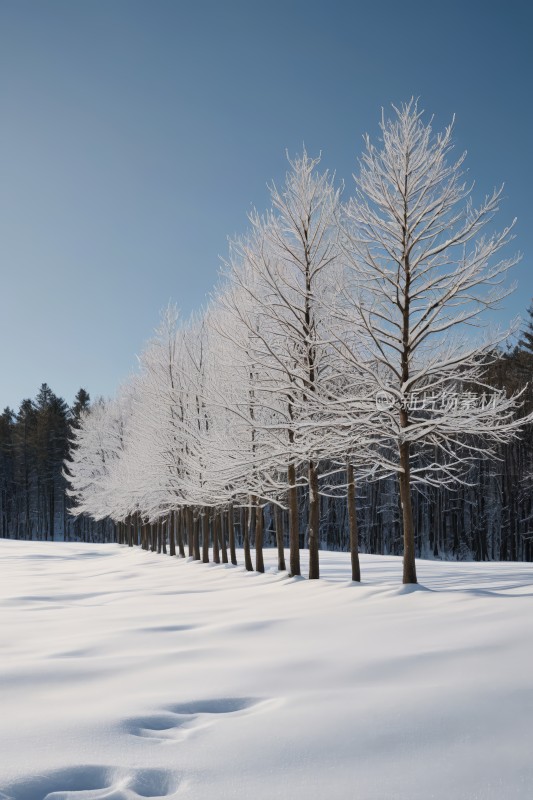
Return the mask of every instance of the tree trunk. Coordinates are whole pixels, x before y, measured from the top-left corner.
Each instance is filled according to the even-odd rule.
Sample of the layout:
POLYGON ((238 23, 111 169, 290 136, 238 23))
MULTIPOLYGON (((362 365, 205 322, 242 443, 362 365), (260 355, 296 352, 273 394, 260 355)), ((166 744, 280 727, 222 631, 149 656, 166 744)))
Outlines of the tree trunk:
POLYGON ((309 461, 308 468, 309 494, 309 517, 308 536, 309 558, 309 579, 319 579, 319 533, 320 515, 318 473, 315 465, 313 461, 309 461))
POLYGON ((253 523, 254 516, 251 507, 248 507, 244 516, 244 521, 245 521, 243 533, 243 547, 244 551, 245 567, 247 571, 253 571, 253 567, 250 550, 250 533, 253 523))
POLYGON ((203 538, 202 545, 202 559, 203 563, 209 563, 209 509, 204 507, 202 517, 202 534, 203 538))
POLYGON ((264 573, 265 571, 263 555, 264 521, 263 514, 263 507, 258 504, 255 510, 256 523, 255 528, 255 546, 256 568, 256 572, 264 573))
POLYGON ((220 542, 222 561, 223 565, 228 563, 227 543, 225 532, 225 526, 227 517, 225 513, 222 509, 219 514, 219 524, 220 542))
POLYGON ((284 548, 283 514, 281 507, 276 504, 274 507, 275 527, 278 559, 278 571, 286 571, 284 548))
POLYGON ((290 564, 290 576, 301 576, 299 542, 298 515, 298 503, 296 481, 296 470, 294 464, 289 464, 287 472, 288 482, 289 530, 290 564))
POLYGON ((356 511, 356 504, 355 489, 354 472, 352 464, 348 461, 347 468, 347 497, 349 525, 352 581, 360 582, 361 578, 360 573, 360 565, 358 547, 358 529, 356 511))
POLYGON ((193 547, 193 558, 196 562, 201 560, 200 545, 200 527, 201 521, 199 513, 193 514, 193 510, 190 508, 190 535, 192 539, 193 547))
POLYGON ((173 512, 169 512, 168 520, 169 532, 169 556, 176 556, 175 540, 176 516, 176 512, 171 511, 173 512))
POLYGON ((230 557, 232 565, 237 565, 237 560, 235 542, 235 532, 234 509, 233 504, 229 504, 227 512, 228 527, 229 537, 230 557))
POLYGON ((177 531, 177 537, 178 549, 179 557, 185 558, 185 551, 184 546, 183 531, 185 519, 185 510, 182 508, 175 512, 175 516, 177 531))
POLYGON ((192 507, 188 507, 187 512, 187 531, 188 553, 189 558, 195 558, 194 551, 194 536, 195 524, 194 515, 192 507))
POLYGON ((214 563, 219 564, 220 562, 219 539, 219 525, 220 521, 219 514, 218 510, 213 509, 212 516, 212 524, 213 552, 213 559, 214 563))
POLYGON ((404 555, 403 562, 403 584, 416 584, 417 580, 415 558, 415 547, 411 492, 410 469, 410 447, 408 442, 402 442, 400 445, 400 465, 403 471, 399 473, 400 491, 400 496, 402 508, 403 524, 404 555))

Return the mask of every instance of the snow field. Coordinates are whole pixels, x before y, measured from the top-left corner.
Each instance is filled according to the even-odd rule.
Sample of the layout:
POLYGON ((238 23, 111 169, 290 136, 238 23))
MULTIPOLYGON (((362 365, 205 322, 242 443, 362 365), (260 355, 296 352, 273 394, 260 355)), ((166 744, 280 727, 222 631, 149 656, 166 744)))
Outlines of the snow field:
POLYGON ((417 565, 423 588, 401 588, 401 559, 362 555, 362 585, 350 584, 349 554, 321 552, 322 581, 310 582, 275 573, 275 551, 265 551, 267 570, 265 576, 235 568, 194 563, 118 546, 0 541, 0 797, 16 800, 136 800, 140 798, 181 798, 191 800, 262 798, 393 800, 508 800, 533 797, 533 565, 514 563, 453 563, 420 561, 417 565))

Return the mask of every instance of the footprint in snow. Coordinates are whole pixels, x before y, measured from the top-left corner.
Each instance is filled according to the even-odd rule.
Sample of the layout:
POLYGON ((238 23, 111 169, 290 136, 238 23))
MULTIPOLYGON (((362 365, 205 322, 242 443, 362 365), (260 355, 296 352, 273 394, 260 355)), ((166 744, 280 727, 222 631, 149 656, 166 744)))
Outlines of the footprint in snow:
POLYGON ((263 707, 270 705, 273 701, 254 698, 225 698, 187 702, 170 706, 158 713, 131 719, 125 722, 125 728, 128 733, 135 736, 156 740, 160 742, 177 742, 182 741, 189 736, 192 732, 210 725, 218 718, 222 716, 240 716, 258 711, 263 707))
POLYGON ((46 774, 23 779, 9 786, 0 788, 0 800, 105 800, 170 800, 177 797, 179 780, 174 774, 157 769, 135 770, 120 770, 110 767, 89 765, 57 770, 46 774))

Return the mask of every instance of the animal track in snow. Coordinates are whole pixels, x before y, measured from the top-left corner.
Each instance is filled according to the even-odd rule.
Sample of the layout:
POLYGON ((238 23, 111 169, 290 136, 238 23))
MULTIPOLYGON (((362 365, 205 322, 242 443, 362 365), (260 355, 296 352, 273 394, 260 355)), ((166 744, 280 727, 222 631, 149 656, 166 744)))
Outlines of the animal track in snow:
POLYGON ((53 771, 45 775, 34 776, 0 789, 0 800, 105 800, 170 800, 177 797, 179 779, 172 773, 157 769, 121 770, 112 767, 88 765, 53 771))
POLYGON ((273 701, 254 698, 241 698, 224 697, 189 702, 172 705, 158 713, 128 720, 125 726, 128 733, 135 736, 156 740, 160 742, 177 742, 182 741, 194 731, 212 724, 216 718, 223 716, 240 716, 258 711, 260 706, 270 705, 273 701))

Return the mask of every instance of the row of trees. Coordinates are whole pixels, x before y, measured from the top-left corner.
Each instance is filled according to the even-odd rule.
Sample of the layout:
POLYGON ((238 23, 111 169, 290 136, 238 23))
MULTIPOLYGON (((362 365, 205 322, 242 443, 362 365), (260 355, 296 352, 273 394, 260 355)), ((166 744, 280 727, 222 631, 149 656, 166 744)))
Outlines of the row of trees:
MULTIPOLYGON (((457 488, 427 487, 413 496, 417 552, 418 556, 463 559, 533 560, 533 436, 525 436, 501 446, 497 458, 481 459, 472 467, 468 484, 457 488)), ((53 396, 44 384, 35 400, 23 400, 17 415, 7 407, 0 417, 0 536, 16 538, 36 538, 93 541, 117 541, 122 532, 108 520, 95 521, 84 515, 72 517, 68 512, 72 501, 66 494, 66 483, 58 453, 67 451, 70 426, 76 425, 82 408, 88 409, 88 395, 82 388, 70 410, 61 398, 54 397, 52 407, 62 409, 52 435, 44 436, 43 398, 53 396), (45 496, 45 486, 54 488, 54 499, 45 496)), ((394 476, 380 481, 361 481, 357 498, 360 549, 364 552, 397 554, 401 552, 401 516, 394 476)), ((531 319, 519 347, 497 358, 488 375, 489 384, 512 391, 523 388, 533 371, 533 306, 530 310, 531 319)), ((330 493, 320 495, 320 548, 345 551, 349 546, 348 511, 344 497, 330 493)), ((277 546, 276 523, 281 533, 281 544, 286 546, 286 511, 266 506, 264 518, 265 544, 277 546)), ((246 509, 228 507, 226 520, 228 545, 232 536, 236 546, 243 547, 246 509)), ((174 535, 167 521, 161 528, 160 547, 172 552, 171 539, 173 535, 176 550, 181 535, 183 553, 187 551, 187 528, 177 515, 174 535)), ((303 486, 298 489, 298 527, 301 547, 305 547, 304 532, 307 525, 307 489, 303 486)), ((533 388, 529 385, 523 413, 533 412, 533 388)), ((345 483, 345 476, 340 472, 334 477, 340 487, 345 483)))
MULTIPOLYGON (((416 548, 418 556, 463 559, 533 560, 533 437, 526 436, 501 446, 497 458, 480 460, 471 470, 469 483, 456 488, 427 487, 413 497, 417 533, 416 548)), ((34 401, 24 400, 17 415, 7 407, 0 417, 0 533, 2 537, 102 541, 118 541, 122 530, 107 520, 95 521, 84 515, 72 517, 68 512, 72 501, 66 494, 61 460, 52 454, 68 447, 66 432, 75 423, 81 407, 88 407, 88 394, 82 389, 51 437, 34 435, 41 426, 39 397, 50 392, 45 384, 34 401), (42 495, 47 482, 55 487, 52 503, 42 495), (47 442, 38 460, 36 441, 47 442), (27 424, 30 406, 34 424, 32 435, 27 424), (55 508, 52 528, 49 508, 55 508)), ((396 554, 401 553, 401 517, 395 477, 379 481, 361 481, 357 498, 360 549, 364 552, 396 554)), ((330 493, 320 496, 320 548, 345 551, 349 546, 348 511, 344 497, 330 493)), ((533 350, 525 336, 520 348, 503 355, 495 362, 488 377, 491 385, 522 388, 533 371, 533 350)), ((160 520, 160 547, 170 552, 181 544, 178 551, 193 553, 192 539, 189 547, 186 522, 178 516, 172 520, 160 520)), ((267 506, 264 515, 265 544, 275 547, 280 542, 275 529, 281 530, 281 545, 287 545, 286 511, 267 506)), ((228 507, 225 522, 228 547, 232 538, 236 546, 243 547, 246 509, 228 507)), ((307 489, 303 486, 298 489, 298 525, 301 547, 305 546, 304 532, 307 525, 307 489)), ((533 389, 529 386, 524 412, 533 411, 533 389)), ((335 479, 340 487, 345 483, 344 474, 338 473, 335 479)), ((533 307, 527 331, 533 332, 533 307)), ((56 399, 61 407, 65 409, 64 401, 56 399)), ((140 541, 139 531, 132 541, 140 541)), ((283 550, 279 564, 284 565, 283 550)))
POLYGON ((357 487, 387 486, 401 515, 405 583, 416 583, 415 555, 421 526, 415 492, 469 486, 481 463, 515 440, 532 419, 521 412, 524 391, 499 388, 489 378, 499 357, 498 346, 511 332, 485 329, 482 337, 472 335, 487 310, 495 307, 511 291, 503 282, 518 258, 501 256, 512 237, 512 224, 499 233, 491 230, 502 192, 497 189, 475 208, 462 172, 465 155, 452 159, 452 126, 435 136, 413 100, 382 120, 379 147, 367 138, 352 197, 343 203, 333 177, 305 152, 292 161, 283 187, 271 186, 271 207, 265 214, 251 213, 249 233, 232 242, 219 287, 207 309, 181 324, 173 307, 165 311, 159 328, 140 356, 140 369, 114 400, 95 404, 73 432, 73 447, 66 471, 79 513, 120 523, 119 536, 157 546, 150 536, 189 538, 191 555, 208 559, 210 543, 217 561, 222 543, 233 541, 235 507, 243 509, 241 528, 247 567, 251 570, 250 542, 255 543, 256 569, 262 572, 265 520, 273 520, 281 560, 285 518, 292 575, 300 575, 301 521, 305 518, 310 578, 320 577, 321 512, 326 501, 345 496, 354 581, 360 579, 357 487))

